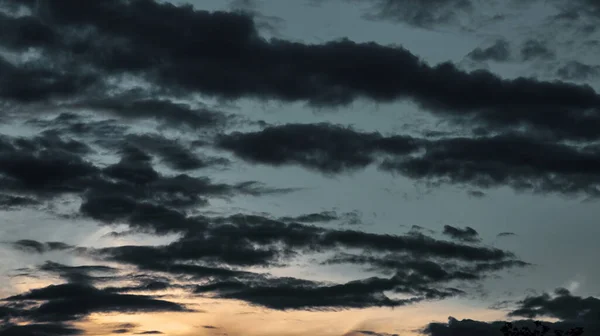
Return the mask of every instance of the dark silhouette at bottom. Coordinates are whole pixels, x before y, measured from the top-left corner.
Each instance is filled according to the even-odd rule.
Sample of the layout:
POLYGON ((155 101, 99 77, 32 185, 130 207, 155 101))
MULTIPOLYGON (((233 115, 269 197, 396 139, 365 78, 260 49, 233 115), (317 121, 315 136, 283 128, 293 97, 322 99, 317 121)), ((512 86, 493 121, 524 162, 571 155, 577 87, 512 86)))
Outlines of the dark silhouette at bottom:
POLYGON ((504 336, 581 336, 585 330, 581 327, 573 328, 566 331, 560 330, 552 330, 553 334, 549 334, 551 330, 548 326, 544 325, 539 321, 536 321, 534 330, 524 326, 520 328, 516 327, 512 323, 508 322, 501 328, 501 332, 502 332, 504 336))

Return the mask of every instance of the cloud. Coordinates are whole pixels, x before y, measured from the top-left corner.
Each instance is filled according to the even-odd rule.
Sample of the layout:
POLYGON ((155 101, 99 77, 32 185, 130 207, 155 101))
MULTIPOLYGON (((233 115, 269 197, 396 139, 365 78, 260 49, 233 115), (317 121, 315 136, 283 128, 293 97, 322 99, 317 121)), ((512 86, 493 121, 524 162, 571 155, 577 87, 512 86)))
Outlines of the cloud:
MULTIPOLYGON (((71 2, 46 2, 30 20, 51 23, 48 28, 63 42, 59 48, 51 45, 45 47, 47 58, 42 64, 55 64, 52 69, 77 69, 77 64, 95 70, 106 78, 127 74, 141 77, 151 85, 174 94, 198 92, 226 99, 247 98, 275 99, 288 102, 303 101, 320 106, 342 106, 363 98, 383 102, 410 100, 439 116, 456 119, 499 130, 507 130, 522 127, 570 139, 598 139, 598 132, 589 132, 600 124, 598 93, 589 87, 560 82, 545 82, 527 78, 503 79, 487 71, 464 72, 448 62, 430 66, 404 48, 341 40, 318 44, 306 44, 278 39, 266 40, 260 37, 252 17, 239 13, 197 11, 190 6, 181 7, 146 0, 142 2, 113 1, 101 5, 90 1, 82 5, 71 2), (73 29, 82 24, 94 28, 86 31, 85 38, 73 36, 73 29), (109 27, 105 23, 104 17, 113 17, 118 24, 109 27), (68 68, 57 61, 63 58, 71 60, 68 68), (219 34, 206 34, 217 30, 219 34)), ((38 93, 32 92, 29 99, 39 101, 52 99, 45 91, 59 92, 76 97, 89 96, 85 85, 77 84, 70 90, 59 90, 53 87, 38 93), (83 88, 82 92, 76 92, 76 88, 83 88)), ((538 40, 526 45, 524 53, 527 58, 541 55, 538 40)), ((19 76, 19 81, 37 81, 38 76, 19 76)), ((437 2, 425 2, 422 6, 439 5, 437 2)), ((458 2, 452 1, 441 5, 455 6, 458 2)), ((102 89, 96 96, 106 94, 102 89)), ((11 66, 18 72, 21 67, 11 66)))
POLYGON ((105 287, 104 290, 109 292, 118 293, 141 292, 150 292, 163 291, 176 286, 172 286, 169 282, 162 280, 150 280, 142 282, 140 285, 135 286, 113 287, 105 287))
POLYGON ((321 211, 323 212, 304 214, 296 216, 286 216, 279 219, 283 222, 289 222, 312 223, 327 223, 331 222, 340 221, 340 224, 355 225, 360 225, 363 223, 361 219, 362 215, 359 211, 355 211, 339 214, 335 211, 321 211))
MULTIPOLYGON (((473 247, 435 240, 422 236, 384 236, 345 230, 320 229, 311 234, 313 227, 271 221, 267 227, 264 218, 249 219, 255 228, 236 228, 219 218, 218 225, 205 233, 212 239, 211 245, 202 242, 198 232, 186 235, 172 244, 161 246, 123 246, 98 249, 88 249, 91 254, 115 262, 137 266, 141 270, 178 276, 187 275, 204 284, 195 286, 194 292, 199 295, 216 298, 241 300, 273 309, 306 309, 310 310, 400 306, 424 300, 434 300, 462 294, 460 290, 443 285, 454 280, 478 280, 480 274, 526 264, 509 258, 509 254, 495 249, 473 247), (260 251, 284 252, 291 247, 300 252, 335 251, 337 246, 361 248, 373 258, 361 262, 374 265, 386 265, 377 252, 395 250, 403 253, 386 260, 405 260, 390 278, 375 277, 338 284, 331 284, 291 278, 278 278, 269 275, 236 270, 224 265, 260 265, 274 258, 268 254, 260 255, 260 251), (390 298, 385 292, 412 296, 406 299, 390 298), (437 260, 449 259, 450 264, 426 261, 430 254, 437 260), (459 270, 453 275, 443 275, 452 268, 459 270), (203 266, 199 263, 214 263, 217 267, 203 266), (451 260, 455 260, 465 266, 453 266, 451 260), (269 232, 271 237, 260 236, 260 232, 269 232), (281 229, 291 228, 287 237, 281 229), (313 242, 300 240, 302 235, 313 242), (273 231, 278 226, 282 226, 279 233, 273 231), (407 258, 420 258, 409 262, 407 258), (465 255, 455 255, 462 250, 465 255), (303 227, 306 233, 300 234, 303 227)), ((123 292, 164 290, 170 286, 168 282, 149 280, 138 286, 95 288, 89 284, 102 278, 91 276, 90 272, 114 273, 114 269, 100 266, 69 266, 53 263, 47 263, 39 269, 57 273, 72 282, 62 285, 49 286, 6 298, 8 302, 48 301, 37 308, 29 308, 19 314, 37 321, 68 321, 80 318, 92 312, 173 310, 184 309, 146 296, 117 294, 123 292)))
POLYGON ((477 47, 466 56, 471 59, 479 62, 486 61, 505 62, 509 60, 511 56, 510 46, 509 42, 503 39, 497 39, 492 46, 484 48, 477 47))
POLYGON ((189 146, 185 146, 180 139, 180 141, 163 137, 157 134, 139 134, 127 136, 122 146, 122 150, 127 150, 129 145, 148 152, 159 157, 164 164, 172 169, 180 171, 186 171, 193 170, 215 166, 227 166, 230 162, 224 158, 209 157, 196 154, 189 146))
POLYGON ((560 12, 557 16, 558 19, 564 20, 571 21, 575 23, 584 23, 589 24, 590 22, 584 19, 586 18, 594 20, 600 18, 600 7, 595 0, 577 0, 573 1, 561 0, 557 2, 562 6, 559 6, 560 12))
POLYGON ((509 232, 502 232, 497 234, 497 237, 502 237, 515 236, 516 234, 517 233, 509 232))
POLYGON ((600 315, 600 299, 591 296, 586 298, 572 295, 569 290, 562 288, 558 288, 553 295, 546 293, 539 296, 530 296, 519 302, 519 307, 508 314, 511 316, 518 316, 530 318, 548 317, 557 318, 564 321, 580 321, 598 323, 598 318, 600 315))
POLYGON ((40 203, 36 199, 29 197, 20 196, 14 195, 0 194, 0 209, 4 210, 8 210, 37 205, 40 203))
MULTIPOLYGON (((274 166, 289 165, 298 165, 327 174, 351 172, 378 162, 382 170, 401 174, 409 178, 426 182, 432 185, 449 184, 464 185, 471 188, 487 188, 509 186, 515 190, 539 193, 554 193, 566 195, 583 195, 595 197, 599 196, 600 170, 597 164, 600 153, 595 148, 585 149, 548 140, 538 139, 530 134, 507 134, 473 137, 451 137, 432 140, 399 135, 385 136, 375 133, 368 133, 329 124, 288 124, 269 127, 259 131, 244 133, 237 132, 220 136, 217 140, 217 147, 231 151, 238 157, 251 163, 260 163, 274 166)), ((592 132, 591 127, 588 131, 580 128, 582 132, 592 132)))
MULTIPOLYGON (((587 86, 520 78, 509 81, 486 71, 466 72, 449 63, 429 65, 404 48, 341 40, 312 44, 260 37, 261 17, 254 7, 233 13, 201 11, 148 0, 95 2, 8 0, 29 7, 33 15, 0 14, 0 47, 15 53, 30 52, 32 57, 0 62, 0 103, 27 111, 28 125, 44 131, 37 137, 0 137, 0 206, 13 209, 55 201, 66 195, 82 199, 77 214, 105 226, 127 224, 129 233, 177 234, 171 242, 154 245, 126 245, 96 248, 30 240, 11 241, 12 247, 34 255, 59 251, 80 253, 106 265, 69 266, 50 261, 22 272, 43 272, 58 276, 68 283, 35 289, 6 298, 0 308, 0 318, 31 323, 0 330, 0 334, 23 333, 69 334, 70 325, 58 323, 80 321, 91 313, 188 312, 185 306, 153 296, 156 292, 174 288, 187 290, 200 297, 230 299, 279 310, 298 309, 313 310, 401 306, 425 300, 437 300, 465 294, 457 286, 482 280, 494 272, 530 265, 508 251, 472 243, 480 240, 474 229, 446 227, 444 231, 456 241, 434 239, 421 232, 404 235, 381 234, 309 225, 328 222, 359 222, 361 213, 313 212, 296 216, 198 215, 196 211, 214 198, 272 195, 296 191, 292 188, 272 188, 255 181, 221 182, 194 174, 198 169, 227 166, 228 159, 200 154, 197 143, 214 138, 214 149, 224 150, 247 162, 276 166, 297 165, 330 175, 360 170, 372 166, 434 185, 445 183, 467 186, 474 197, 484 195, 480 189, 503 186, 542 193, 599 196, 598 150, 581 144, 598 139, 600 98, 587 86), (332 124, 285 124, 251 132, 229 132, 232 116, 190 101, 199 94, 224 99, 251 98, 307 103, 321 107, 340 107, 364 98, 378 102, 411 101, 438 116, 486 131, 484 136, 423 138, 367 132, 332 124), (325 257, 322 265, 347 264, 360 266, 379 275, 368 278, 334 283, 279 277, 267 273, 271 267, 289 267, 309 257, 325 257), (149 119, 178 132, 176 136, 133 132, 137 122, 149 119), (120 269, 134 267, 137 273, 124 275, 120 269), (183 131, 195 140, 182 140, 183 131), (558 140, 575 140, 567 145, 558 140)), ((452 21, 457 12, 470 10, 470 1, 404 2, 402 14, 390 1, 386 15, 406 15, 399 19, 421 27, 452 21)), ((553 297, 524 300, 519 314, 558 316, 553 297)), ((472 51, 471 58, 503 60, 509 57, 508 45, 498 41, 491 48, 472 51)), ((134 328, 111 325, 113 333, 132 333, 134 328)), ((526 57, 542 57, 535 45, 529 45, 526 57)), ((574 305, 583 303, 562 292, 556 294, 574 305)), ((158 330, 139 334, 161 334, 158 330)))
POLYGON ((550 60, 555 58, 555 54, 547 45, 544 41, 529 39, 523 45, 521 49, 521 56, 524 61, 529 61, 538 59, 541 60, 550 60))
POLYGON ((23 316, 28 319, 41 322, 64 321, 71 321, 80 319, 94 312, 119 312, 123 313, 144 312, 162 312, 166 311, 181 312, 188 311, 184 306, 171 302, 157 299, 147 296, 111 293, 89 285, 68 283, 60 285, 56 285, 35 289, 25 293, 5 298, 4 301, 10 303, 26 303, 30 301, 43 302, 39 305, 34 305, 23 312, 23 316))
MULTIPOLYGON (((193 231, 193 225, 177 248, 183 251, 195 251, 185 249, 186 244, 198 246, 202 236, 212 239, 225 239, 234 247, 257 244, 274 247, 283 244, 284 248, 288 247, 293 250, 322 251, 339 247, 361 249, 377 252, 398 252, 415 253, 421 256, 437 256, 447 258, 472 261, 501 260, 512 255, 502 250, 460 244, 434 239, 423 235, 419 236, 406 235, 404 236, 375 234, 353 230, 341 230, 322 228, 296 223, 286 223, 260 216, 238 214, 227 217, 218 217, 211 220, 207 218, 207 226, 201 227, 201 231, 193 231)), ((212 245, 205 242, 206 246, 212 245)))
POLYGON ((479 190, 470 190, 469 192, 468 190, 468 195, 474 198, 483 198, 487 195, 485 193, 479 190))
POLYGON ((446 183, 455 184, 465 184, 472 187, 485 188, 500 186, 508 186, 518 191, 531 191, 537 193, 556 193, 566 195, 582 194, 596 197, 599 193, 597 177, 593 167, 598 153, 594 151, 581 150, 577 148, 548 141, 540 141, 520 135, 502 135, 498 136, 473 138, 455 138, 430 141, 423 156, 411 158, 391 158, 383 162, 382 169, 400 173, 412 179, 421 179, 434 185, 446 183), (581 162, 582 165, 563 164, 566 157, 570 157, 571 162, 581 162), (576 168, 586 166, 582 171, 576 168))
POLYGON ((150 335, 163 334, 162 332, 154 330, 150 330, 152 331, 145 331, 138 333, 135 334, 137 335, 150 335))
POLYGON ((457 23, 458 19, 461 14, 470 14, 473 9, 473 3, 469 0, 427 0, 418 2, 407 0, 347 0, 353 2, 366 3, 370 5, 370 10, 365 16, 370 19, 400 22, 422 28, 434 28, 435 26, 453 23, 457 23))
POLYGON ((14 248, 22 250, 27 252, 44 253, 51 251, 58 251, 67 250, 73 248, 73 246, 60 242, 51 242, 41 243, 37 241, 33 240, 20 240, 13 243, 12 244, 14 248))
MULTIPOLYGON (((552 294, 545 293, 538 296, 530 296, 518 302, 516 309, 509 312, 508 317, 524 317, 530 319, 511 321, 517 329, 524 326, 535 330, 534 319, 549 317, 559 319, 555 322, 542 322, 551 329, 564 331, 580 327, 584 329, 584 335, 596 335, 600 330, 600 325, 598 318, 600 311, 600 299, 593 297, 586 298, 572 295, 567 289, 559 288, 552 294)), ((489 322, 476 321, 467 319, 459 320, 449 316, 448 323, 431 323, 424 329, 424 333, 431 336, 469 335, 502 336, 500 330, 505 322, 501 321, 489 322)))
POLYGON ((600 66, 596 65, 590 65, 582 63, 578 61, 569 61, 560 67, 556 71, 556 75, 561 78, 567 80, 587 80, 600 75, 600 66))
POLYGON ((84 108, 107 112, 119 117, 132 120, 143 119, 154 119, 169 127, 180 127, 185 126, 194 129, 208 129, 222 127, 228 122, 229 117, 221 112, 208 109, 203 107, 195 109, 189 105, 181 103, 175 103, 166 99, 158 99, 142 98, 129 94, 125 95, 101 99, 89 99, 73 104, 63 106, 70 108, 84 108))
POLYGON ((468 226, 463 229, 455 227, 448 225, 444 226, 443 234, 451 237, 456 240, 468 242, 476 242, 480 241, 478 232, 474 229, 468 226))
POLYGON ((47 261, 37 269, 41 271, 56 274, 70 283, 85 284, 91 284, 95 282, 118 279, 115 275, 117 269, 107 266, 102 265, 84 266, 71 266, 49 261, 47 261), (102 277, 93 275, 99 273, 104 275, 102 277))
MULTIPOLYGON (((127 221, 133 225, 151 221, 155 223, 168 218, 178 220, 189 207, 207 205, 210 197, 228 198, 238 195, 260 196, 293 192, 294 188, 271 188, 255 181, 244 181, 233 184, 215 183, 206 177, 194 177, 186 174, 166 175, 156 171, 151 156, 137 147, 126 146, 113 149, 122 156, 119 162, 102 166, 90 161, 86 156, 90 151, 89 147, 80 141, 71 139, 57 131, 40 137, 1 137, 0 142, 0 182, 3 187, 2 201, 11 206, 36 204, 38 200, 51 201, 61 196, 70 195, 82 197, 81 214, 104 222, 127 221)), ((158 136, 132 136, 129 140, 152 153, 156 153, 172 165, 181 168, 192 168, 203 160, 181 144, 158 136)), ((207 159, 202 164, 221 164, 220 159, 207 159)))
POLYGON ((62 73, 38 67, 24 67, 11 64, 7 60, 0 56, 0 72, 2 75, 0 78, 0 98, 4 100, 20 103, 31 103, 63 98, 84 93, 96 86, 99 80, 92 75, 87 75, 84 73, 62 73))
POLYGON ((282 18, 275 16, 270 16, 262 14, 259 9, 260 5, 254 0, 232 0, 229 7, 230 7, 232 11, 240 11, 245 14, 252 16, 255 23, 258 29, 261 30, 266 31, 273 35, 277 36, 282 27, 285 26, 285 22, 282 18))
POLYGON ((398 336, 398 334, 381 333, 372 331, 364 330, 357 330, 354 332, 357 332, 363 335, 374 336, 398 336))
MULTIPOLYGON (((451 336, 455 335, 468 336, 503 336, 501 330, 507 321, 499 321, 487 322, 468 319, 458 320, 453 317, 448 317, 448 323, 431 323, 421 331, 426 335, 433 336, 451 336)), ((551 330, 560 330, 565 331, 581 327, 581 325, 575 324, 568 322, 562 322, 543 322, 542 325, 547 327, 551 330)), ((531 330, 536 330, 536 325, 534 320, 518 320, 511 322, 514 328, 519 329, 525 327, 531 330)), ((583 327, 584 331, 583 335, 595 335, 600 329, 597 324, 590 324, 583 327)))
POLYGON ((57 336, 78 335, 83 334, 83 330, 77 329, 61 323, 33 323, 25 325, 8 324, 0 327, 0 336, 35 336, 39 335, 52 336, 57 336))
MULTIPOLYGON (((424 299, 438 299, 460 294, 459 290, 444 287, 443 284, 453 280, 474 281, 481 279, 488 273, 515 267, 525 267, 529 264, 516 260, 511 253, 491 248, 459 244, 430 238, 424 235, 399 236, 374 234, 357 231, 328 229, 292 222, 281 221, 260 216, 242 214, 225 217, 191 217, 184 221, 187 225, 175 225, 183 236, 170 244, 155 246, 122 246, 87 250, 91 256, 105 260, 135 266, 140 270, 178 276, 185 275, 205 283, 196 288, 196 293, 212 297, 241 300, 275 309, 337 309, 354 307, 385 306, 397 306, 424 299), (371 258, 330 260, 330 263, 359 263, 385 274, 395 274, 390 278, 375 278, 334 285, 297 279, 279 278, 240 270, 239 267, 264 267, 289 265, 297 256, 326 254, 346 249, 357 249, 371 258), (395 300, 383 295, 383 291, 393 291, 414 296, 413 301, 395 300)), ((134 288, 142 290, 146 287, 142 286, 134 288)))
MULTIPOLYGON (((327 309, 361 308, 372 307, 395 307, 417 302, 425 298, 397 299, 392 299, 386 296, 383 292, 387 290, 392 291, 396 289, 401 292, 400 286, 402 282, 396 279, 368 278, 370 279, 359 280, 337 285, 322 285, 302 280, 287 278, 252 283, 236 282, 219 282, 198 286, 194 291, 199 294, 212 293, 212 297, 242 300, 257 305, 279 310, 298 309, 318 310, 327 309)), ((454 295, 459 292, 450 290, 443 291, 430 291, 431 299, 454 295)))
POLYGON ((27 149, 17 145, 0 151, 0 177, 6 190, 10 190, 25 193, 32 193, 41 196, 49 196, 53 194, 73 192, 82 189, 94 175, 98 173, 98 169, 82 158, 79 152, 64 150, 61 143, 56 146, 45 146, 27 149))
POLYGON ((339 215, 334 211, 322 211, 324 212, 305 214, 293 217, 285 217, 281 218, 281 221, 286 222, 293 222, 310 223, 327 222, 334 221, 340 219, 339 215))
POLYGON ((458 262, 421 259, 417 256, 410 256, 394 254, 390 254, 382 256, 357 255, 341 253, 323 262, 327 265, 334 264, 343 264, 364 265, 367 271, 377 271, 386 274, 401 274, 410 282, 414 284, 423 284, 445 282, 456 280, 463 280, 471 281, 483 279, 490 272, 517 267, 527 267, 531 264, 518 260, 510 260, 470 263, 466 264, 458 262))
POLYGON ((217 138, 217 146, 230 151, 245 160, 277 166, 287 164, 297 164, 327 173, 336 173, 363 168, 375 161, 373 155, 377 151, 389 152, 396 154, 407 154, 418 149, 418 144, 416 140, 410 137, 384 137, 376 133, 368 133, 358 132, 352 129, 336 125, 323 123, 319 124, 290 124, 268 127, 260 131, 248 133, 236 132, 217 138))

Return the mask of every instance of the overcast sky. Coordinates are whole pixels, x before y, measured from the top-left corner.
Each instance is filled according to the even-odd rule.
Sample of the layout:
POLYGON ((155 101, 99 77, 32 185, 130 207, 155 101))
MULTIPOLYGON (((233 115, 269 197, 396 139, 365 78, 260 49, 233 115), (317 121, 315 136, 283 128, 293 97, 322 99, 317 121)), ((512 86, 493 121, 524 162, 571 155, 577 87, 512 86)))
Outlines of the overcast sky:
POLYGON ((528 326, 538 319, 557 329, 585 327, 585 336, 600 333, 600 243, 600 123, 599 2, 591 0, 482 1, 478 0, 93 0, 0 0, 0 335, 96 335, 361 336, 365 335, 498 336, 505 320, 528 326))

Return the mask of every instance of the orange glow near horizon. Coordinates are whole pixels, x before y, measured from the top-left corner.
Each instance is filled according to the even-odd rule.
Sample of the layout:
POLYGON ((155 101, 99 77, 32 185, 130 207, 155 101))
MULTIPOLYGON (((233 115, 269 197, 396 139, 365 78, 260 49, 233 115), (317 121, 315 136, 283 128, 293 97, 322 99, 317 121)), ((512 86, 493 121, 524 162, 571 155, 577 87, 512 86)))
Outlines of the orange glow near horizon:
MULTIPOLYGON (((458 319, 468 318, 485 321, 501 320, 505 318, 502 311, 478 308, 457 300, 425 302, 393 309, 385 308, 354 309, 335 311, 280 311, 253 306, 241 301, 204 298, 191 295, 183 289, 152 292, 153 297, 183 304, 195 312, 175 312, 125 314, 121 313, 94 313, 74 325, 86 331, 86 335, 118 335, 112 331, 118 329, 120 324, 135 324, 130 334, 157 330, 167 335, 178 336, 212 336, 216 335, 239 336, 301 336, 305 335, 340 336, 358 336, 357 330, 364 330, 408 336, 420 335, 416 331, 431 322, 445 323, 450 315, 458 319), (216 328, 204 328, 212 325, 216 328)), ((9 284, 12 295, 35 289, 58 284, 55 278, 34 278, 25 276, 12 278, 9 284)), ((133 292, 129 294, 145 295, 144 293, 133 292)))
POLYGON ((471 307, 466 305, 441 302, 424 303, 395 309, 383 308, 357 309, 338 311, 278 311, 250 306, 238 301, 204 299, 182 299, 180 303, 191 304, 203 310, 199 312, 183 313, 112 314, 92 314, 86 321, 77 324, 90 335, 107 335, 118 325, 128 323, 137 325, 134 332, 157 330, 171 336, 208 336, 217 335, 240 336, 298 336, 311 335, 334 336, 350 336, 359 335, 355 330, 364 330, 409 336, 419 335, 417 330, 432 322, 446 322, 449 315, 459 319, 468 318, 491 321, 503 318, 503 312, 471 307), (211 325, 216 328, 204 328, 211 325))

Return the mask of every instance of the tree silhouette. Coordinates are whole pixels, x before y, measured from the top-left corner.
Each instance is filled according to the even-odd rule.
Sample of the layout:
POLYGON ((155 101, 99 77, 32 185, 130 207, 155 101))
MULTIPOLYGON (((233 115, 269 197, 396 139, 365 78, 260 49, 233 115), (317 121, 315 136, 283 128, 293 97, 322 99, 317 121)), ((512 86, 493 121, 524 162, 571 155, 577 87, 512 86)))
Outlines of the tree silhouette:
POLYGON ((540 321, 536 321, 534 330, 524 326, 520 328, 516 327, 512 323, 508 322, 501 328, 501 332, 502 332, 504 336, 565 336, 581 336, 584 332, 583 328, 579 327, 570 329, 566 331, 560 330, 553 330, 553 334, 549 334, 551 330, 548 326, 544 325, 540 321))

